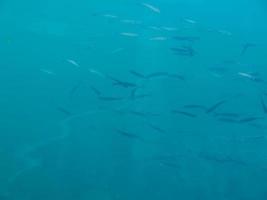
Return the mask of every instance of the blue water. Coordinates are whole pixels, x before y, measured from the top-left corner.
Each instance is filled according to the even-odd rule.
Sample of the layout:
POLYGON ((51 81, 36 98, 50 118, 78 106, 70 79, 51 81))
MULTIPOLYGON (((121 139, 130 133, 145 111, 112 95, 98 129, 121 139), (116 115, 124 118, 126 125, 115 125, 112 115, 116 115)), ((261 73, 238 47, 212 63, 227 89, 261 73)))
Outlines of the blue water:
POLYGON ((49 0, 39 1, 0 0, 0 111, 0 200, 134 200, 138 199, 169 200, 183 199, 188 200, 267 200, 267 194, 267 31, 267 3, 263 0, 214 1, 210 0, 161 0, 139 1, 134 0, 56 1, 49 0))

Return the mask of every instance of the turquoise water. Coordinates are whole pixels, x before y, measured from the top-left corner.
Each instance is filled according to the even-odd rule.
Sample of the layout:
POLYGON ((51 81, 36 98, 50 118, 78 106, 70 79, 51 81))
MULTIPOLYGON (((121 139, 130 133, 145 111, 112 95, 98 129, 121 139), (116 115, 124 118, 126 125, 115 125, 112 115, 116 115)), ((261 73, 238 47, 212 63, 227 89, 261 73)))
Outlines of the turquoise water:
POLYGON ((264 0, 222 1, 200 0, 161 0, 139 1, 134 0, 62 1, 36 1, 0 0, 0 53, 1 57, 0 72, 0 200, 95 200, 134 200, 138 199, 169 200, 181 199, 190 200, 267 200, 267 195, 267 41, 267 4, 264 0))

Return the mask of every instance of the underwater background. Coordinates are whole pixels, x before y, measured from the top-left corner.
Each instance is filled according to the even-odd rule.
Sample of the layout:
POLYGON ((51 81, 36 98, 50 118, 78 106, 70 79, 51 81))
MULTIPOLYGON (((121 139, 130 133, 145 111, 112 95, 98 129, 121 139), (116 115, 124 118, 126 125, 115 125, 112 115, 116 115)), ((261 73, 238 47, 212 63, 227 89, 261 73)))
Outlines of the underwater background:
POLYGON ((222 1, 202 0, 151 0, 147 1, 127 0, 78 0, 38 1, 0 0, 0 169, 0 200, 134 200, 138 199, 169 200, 181 199, 192 200, 267 200, 267 2, 263 0, 226 0, 222 1))

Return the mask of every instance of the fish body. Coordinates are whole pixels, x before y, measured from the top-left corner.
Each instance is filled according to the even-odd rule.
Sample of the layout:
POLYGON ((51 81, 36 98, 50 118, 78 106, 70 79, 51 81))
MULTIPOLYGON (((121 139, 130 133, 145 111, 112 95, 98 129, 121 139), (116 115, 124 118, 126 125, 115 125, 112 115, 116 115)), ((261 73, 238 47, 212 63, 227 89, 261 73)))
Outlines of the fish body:
POLYGON ((161 13, 160 9, 150 4, 146 3, 142 3, 143 6, 147 8, 156 13, 161 13))

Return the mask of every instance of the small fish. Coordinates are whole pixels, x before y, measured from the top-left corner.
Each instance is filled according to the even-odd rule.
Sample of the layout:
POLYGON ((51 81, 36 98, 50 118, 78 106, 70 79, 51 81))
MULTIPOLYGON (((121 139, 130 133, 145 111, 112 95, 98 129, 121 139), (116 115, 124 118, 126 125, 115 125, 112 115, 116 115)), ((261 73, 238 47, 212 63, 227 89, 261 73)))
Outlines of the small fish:
POLYGON ((168 74, 169 79, 170 78, 182 80, 184 81, 185 79, 185 77, 181 75, 177 74, 168 74))
POLYGON ((247 78, 252 81, 257 82, 264 82, 264 80, 263 80, 260 78, 259 78, 257 73, 252 73, 242 72, 238 72, 238 76, 239 75, 243 77, 247 78))
POLYGON ((142 22, 141 21, 131 20, 125 19, 120 21, 123 23, 136 25, 134 24, 138 25, 136 24, 141 24, 142 22))
POLYGON ((41 72, 51 75, 56 75, 56 73, 50 70, 46 69, 40 69, 41 72))
POLYGON ((198 116, 196 115, 191 113, 178 110, 172 110, 171 112, 174 114, 179 114, 189 117, 194 118, 198 116))
POLYGON ((194 42, 198 40, 200 40, 200 38, 199 37, 189 36, 175 36, 172 38, 179 41, 183 41, 194 42))
POLYGON ((113 85, 120 86, 125 88, 129 88, 134 87, 135 88, 138 86, 134 83, 132 83, 124 81, 119 80, 109 76, 108 78, 112 80, 114 82, 113 85))
POLYGON ((267 114, 267 104, 266 106, 265 102, 263 98, 261 98, 261 102, 262 108, 264 113, 267 114))
POLYGON ((160 161, 160 165, 163 166, 171 167, 172 168, 181 169, 181 166, 174 162, 172 162, 162 161, 164 160, 160 161))
POLYGON ((203 106, 203 105, 189 104, 190 105, 186 105, 182 106, 185 108, 192 109, 198 109, 207 110, 207 107, 203 106))
POLYGON ((163 36, 159 37, 161 36, 157 37, 153 37, 148 40, 155 41, 164 41, 168 39, 167 37, 161 37, 163 36))
POLYGON ((177 28, 173 27, 161 27, 161 29, 168 31, 174 31, 179 30, 177 28))
POLYGON ((77 67, 81 67, 80 66, 76 61, 69 59, 67 59, 67 63, 68 62, 73 65, 77 67))
POLYGON ((161 13, 160 9, 150 4, 146 3, 142 3, 142 5, 146 7, 156 13, 161 13))
POLYGON ((211 113, 217 109, 219 107, 227 102, 226 100, 221 100, 223 101, 220 101, 212 106, 206 110, 206 113, 211 113))
POLYGON ((105 77, 107 76, 102 73, 96 70, 91 68, 92 69, 88 69, 89 72, 98 76, 102 78, 107 78, 105 77))
POLYGON ((152 73, 146 76, 148 79, 154 78, 165 77, 169 75, 167 72, 156 72, 152 73))
POLYGON ((131 139, 139 140, 143 140, 144 139, 139 136, 135 134, 124 131, 125 130, 116 129, 116 132, 120 134, 121 135, 122 135, 131 139))
POLYGON ((82 85, 83 83, 83 81, 80 81, 79 83, 72 87, 72 88, 69 93, 69 97, 72 99, 74 96, 74 95, 82 85))
POLYGON ((197 22, 195 20, 189 19, 184 19, 185 22, 192 24, 196 24, 197 22))
POLYGON ((70 111, 64 108, 59 106, 58 108, 57 106, 57 110, 64 114, 68 116, 71 116, 72 114, 70 111))
POLYGON ((162 30, 161 29, 160 27, 154 26, 150 26, 147 28, 152 29, 158 31, 162 30))
POLYGON ((160 133, 165 133, 166 131, 159 127, 150 123, 147 125, 154 130, 160 133))
POLYGON ((116 49, 115 49, 110 53, 115 54, 124 50, 124 48, 118 48, 116 49))
POLYGON ((252 43, 247 43, 245 44, 244 44, 241 52, 240 55, 244 55, 247 51, 249 48, 254 47, 257 45, 252 43))
POLYGON ((175 47, 169 48, 177 55, 188 56, 192 56, 191 57, 195 55, 196 53, 194 49, 192 47, 188 46, 185 46, 181 47, 175 47))
POLYGON ((102 93, 96 88, 92 86, 90 86, 90 88, 98 97, 102 95, 102 93))
POLYGON ((104 101, 118 101, 123 100, 126 98, 120 97, 111 97, 103 96, 99 96, 98 99, 104 101))
POLYGON ((214 116, 217 117, 227 117, 236 118, 240 117, 240 114, 234 113, 214 113, 214 116))
POLYGON ((230 123, 239 123, 239 120, 238 120, 231 118, 221 117, 223 118, 218 118, 219 121, 230 123))
POLYGON ((243 161, 235 159, 230 156, 226 155, 220 155, 200 153, 199 156, 199 157, 208 161, 211 161, 222 164, 228 164, 226 163, 231 164, 229 163, 236 164, 246 166, 246 163, 243 161))
POLYGON ((239 123, 244 123, 251 122, 264 119, 264 117, 249 117, 241 119, 240 118, 239 123))
POLYGON ((130 37, 137 37, 140 35, 136 33, 125 32, 121 32, 123 33, 120 33, 120 35, 130 37))
POLYGON ((118 16, 110 14, 104 14, 103 17, 110 18, 114 18, 112 19, 118 18, 118 16))
POLYGON ((129 72, 133 75, 139 78, 145 79, 148 78, 144 75, 134 70, 130 70, 129 72))
POLYGON ((231 36, 233 35, 230 31, 224 30, 218 30, 219 33, 224 35, 231 36))

